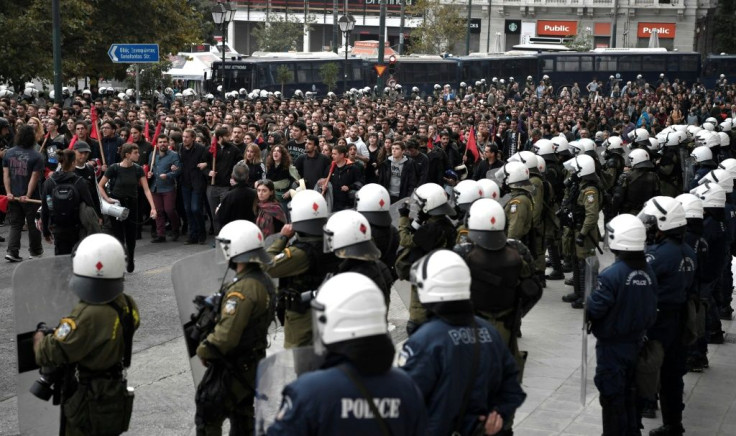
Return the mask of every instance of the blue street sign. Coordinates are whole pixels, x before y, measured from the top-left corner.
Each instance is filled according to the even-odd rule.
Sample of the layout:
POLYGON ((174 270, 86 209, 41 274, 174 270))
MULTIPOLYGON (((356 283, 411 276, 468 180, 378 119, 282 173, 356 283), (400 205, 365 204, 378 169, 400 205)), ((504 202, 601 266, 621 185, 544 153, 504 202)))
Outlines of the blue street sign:
POLYGON ((159 62, 159 48, 158 44, 111 44, 108 54, 113 63, 154 63, 159 62))

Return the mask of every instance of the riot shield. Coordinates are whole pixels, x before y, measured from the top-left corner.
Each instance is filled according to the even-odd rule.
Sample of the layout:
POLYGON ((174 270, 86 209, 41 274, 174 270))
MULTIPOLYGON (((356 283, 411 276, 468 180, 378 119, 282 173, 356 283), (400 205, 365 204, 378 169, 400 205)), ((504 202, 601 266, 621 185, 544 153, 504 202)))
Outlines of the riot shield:
POLYGON ((43 321, 50 327, 56 327, 61 318, 69 315, 79 299, 69 288, 69 282, 72 275, 72 264, 70 255, 65 255, 21 262, 16 268, 12 279, 18 371, 16 378, 16 385, 19 429, 22 435, 47 435, 59 433, 60 419, 60 408, 50 401, 43 401, 28 391, 39 377, 39 368, 36 364, 33 349, 33 337, 38 323, 43 321))
POLYGON ((691 182, 694 178, 695 172, 693 159, 689 155, 689 149, 684 146, 680 146, 678 150, 682 169, 683 179, 683 187, 682 185, 683 192, 689 192, 689 187, 691 182))
POLYGON ((418 211, 418 208, 415 201, 411 201, 411 197, 406 197, 401 199, 390 205, 389 212, 392 221, 392 225, 398 228, 399 218, 400 218, 399 209, 405 204, 403 203, 409 202, 410 212, 410 217, 415 218, 418 211))
POLYGON ((257 372, 256 379, 255 413, 256 425, 256 435, 265 435, 268 428, 274 421, 281 406, 283 388, 304 373, 318 369, 323 361, 321 356, 316 355, 312 347, 303 347, 283 350, 260 361, 257 372))
POLYGON ((198 385, 204 373, 205 369, 196 355, 197 340, 187 335, 187 330, 193 323, 193 319, 198 310, 194 302, 196 296, 211 296, 220 290, 226 270, 229 278, 235 274, 227 268, 227 264, 221 250, 217 249, 211 249, 187 257, 175 263, 172 267, 172 280, 179 312, 179 316, 184 334, 194 385, 198 385))
MULTIPOLYGON (((582 405, 586 406, 586 397, 588 366, 588 327, 587 310, 584 310, 583 324, 582 329, 582 341, 581 364, 581 381, 580 400, 582 405)), ((587 298, 595 288, 597 280, 599 262, 597 256, 591 256, 585 259, 585 279, 584 300, 587 301, 587 298)))
POLYGON ((409 281, 399 279, 394 282, 393 286, 399 296, 401 301, 408 312, 410 310, 411 296, 411 285, 409 281))

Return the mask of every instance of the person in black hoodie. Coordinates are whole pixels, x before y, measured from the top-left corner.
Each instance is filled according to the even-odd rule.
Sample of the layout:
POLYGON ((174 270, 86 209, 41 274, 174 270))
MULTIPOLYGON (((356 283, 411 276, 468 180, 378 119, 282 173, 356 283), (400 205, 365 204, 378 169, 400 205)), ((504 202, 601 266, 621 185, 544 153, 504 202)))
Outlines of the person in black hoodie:
POLYGON ((245 161, 240 161, 233 167, 231 178, 232 189, 226 193, 216 211, 216 218, 221 228, 232 221, 239 220, 245 220, 255 223, 256 217, 255 213, 257 202, 257 198, 256 191, 248 185, 249 175, 249 168, 245 161))
POLYGON ((55 255, 71 254, 73 248, 79 241, 79 235, 81 224, 79 217, 79 203, 83 202, 93 208, 94 204, 87 182, 75 174, 75 152, 67 149, 57 152, 57 160, 61 166, 61 170, 52 174, 43 186, 42 198, 42 210, 41 214, 43 234, 44 238, 48 243, 52 243, 52 235, 55 248, 55 255), (70 198, 70 205, 76 207, 66 210, 66 212, 77 210, 73 215, 63 215, 59 209, 59 204, 54 205, 54 190, 59 186, 58 192, 62 191, 70 185, 74 193, 70 198))
MULTIPOLYGON (((217 141, 216 148, 216 158, 210 150, 207 151, 205 160, 208 172, 207 199, 211 210, 215 211, 225 195, 230 190, 230 177, 236 163, 241 160, 242 155, 235 146, 229 142, 230 132, 228 127, 220 127, 215 132, 215 136, 217 141), (215 168, 211 168, 214 160, 215 168)), ((221 228, 218 220, 214 220, 214 233, 218 234, 221 228)))

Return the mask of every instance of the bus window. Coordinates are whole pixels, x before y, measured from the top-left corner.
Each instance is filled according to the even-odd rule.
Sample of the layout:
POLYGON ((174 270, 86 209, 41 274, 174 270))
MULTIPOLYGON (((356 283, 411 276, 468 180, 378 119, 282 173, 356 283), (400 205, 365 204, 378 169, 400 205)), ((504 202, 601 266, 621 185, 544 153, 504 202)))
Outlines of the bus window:
POLYGON ((269 63, 270 74, 273 78, 274 82, 279 82, 279 67, 283 71, 285 66, 288 72, 288 77, 284 84, 291 84, 295 83, 295 78, 293 64, 287 63, 282 64, 273 62, 275 63, 269 63))
POLYGON ((353 75, 352 76, 352 80, 362 80, 362 73, 361 64, 357 62, 353 62, 355 63, 352 63, 352 71, 353 75))
POLYGON ((583 71, 588 72, 593 71, 593 60, 591 56, 582 56, 580 59, 580 71, 583 71))
POLYGON ((554 72, 554 59, 552 58, 544 58, 541 63, 541 67, 542 73, 550 73, 554 72))
POLYGON ((689 72, 697 72, 699 67, 700 59, 699 55, 685 55, 683 56, 679 56, 675 59, 672 59, 679 63, 679 70, 689 72))
POLYGON ((297 83, 301 83, 310 84, 313 82, 312 68, 311 64, 307 63, 298 63, 296 73, 297 79, 297 83))
POLYGON ((617 65, 616 58, 612 56, 595 56, 595 71, 602 72, 608 72, 612 73, 617 72, 618 68, 617 65))
POLYGON ((576 72, 580 70, 579 63, 580 56, 559 56, 557 59, 556 72, 576 72))
POLYGON ((642 55, 627 55, 625 56, 620 56, 618 60, 618 68, 621 73, 639 73, 641 70, 641 63, 642 55))
POLYGON ((666 65, 665 56, 657 55, 642 55, 642 71, 647 71, 664 72, 666 69, 666 65))

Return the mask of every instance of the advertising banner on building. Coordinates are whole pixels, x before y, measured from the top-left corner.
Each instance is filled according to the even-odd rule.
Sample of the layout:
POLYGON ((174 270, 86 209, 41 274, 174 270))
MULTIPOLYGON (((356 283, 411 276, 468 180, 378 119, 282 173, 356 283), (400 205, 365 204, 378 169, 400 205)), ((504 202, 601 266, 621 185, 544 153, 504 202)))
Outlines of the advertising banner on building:
POLYGON ((658 37, 661 39, 674 39, 676 30, 676 23, 661 23, 639 22, 637 30, 637 36, 640 38, 649 38, 654 30, 658 31, 658 37))
POLYGON ((537 36, 554 36, 565 37, 567 36, 576 35, 578 30, 578 21, 543 20, 538 20, 536 28, 537 36))

